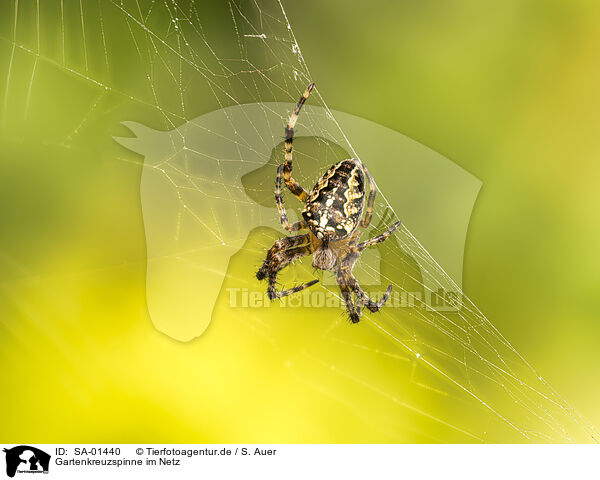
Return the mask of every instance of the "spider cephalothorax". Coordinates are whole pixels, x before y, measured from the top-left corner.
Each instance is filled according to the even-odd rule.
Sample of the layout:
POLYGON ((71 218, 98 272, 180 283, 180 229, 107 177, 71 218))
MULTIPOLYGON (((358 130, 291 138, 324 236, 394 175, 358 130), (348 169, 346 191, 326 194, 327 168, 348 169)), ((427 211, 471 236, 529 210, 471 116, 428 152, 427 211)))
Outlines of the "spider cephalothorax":
POLYGON ((300 291, 318 282, 314 280, 284 291, 277 291, 277 274, 292 261, 303 256, 313 255, 313 266, 318 269, 334 271, 352 323, 359 322, 362 305, 373 312, 378 311, 388 299, 393 285, 389 285, 379 302, 372 301, 361 288, 351 272, 362 250, 387 239, 401 223, 397 222, 384 233, 364 242, 359 242, 360 235, 359 226, 365 228, 370 224, 376 192, 373 180, 365 166, 357 159, 344 160, 331 166, 308 194, 291 176, 293 129, 301 109, 313 88, 312 83, 300 99, 285 129, 285 162, 277 168, 275 198, 283 227, 290 232, 307 229, 309 233, 287 237, 276 241, 267 253, 266 258, 256 275, 259 280, 268 277, 268 296, 272 300, 300 291), (281 181, 282 175, 288 189, 305 204, 302 213, 303 220, 293 224, 289 223, 281 195, 281 181), (365 204, 365 177, 370 184, 365 216, 361 219, 365 204))

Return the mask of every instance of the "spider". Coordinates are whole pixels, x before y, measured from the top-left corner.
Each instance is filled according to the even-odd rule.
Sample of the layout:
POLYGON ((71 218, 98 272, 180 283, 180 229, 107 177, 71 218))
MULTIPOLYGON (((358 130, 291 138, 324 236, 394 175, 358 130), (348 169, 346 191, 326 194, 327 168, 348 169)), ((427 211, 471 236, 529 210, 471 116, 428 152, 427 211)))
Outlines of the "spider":
POLYGON ((373 179, 364 165, 357 158, 342 160, 329 168, 308 194, 292 177, 292 147, 295 125, 302 107, 314 87, 312 82, 300 99, 285 128, 285 155, 283 165, 278 165, 275 183, 275 200, 283 228, 291 233, 308 228, 308 233, 289 236, 277 240, 269 250, 263 263, 256 275, 258 280, 268 279, 267 296, 272 300, 298 292, 317 283, 316 279, 283 291, 277 291, 277 274, 295 259, 313 254, 312 266, 317 269, 334 271, 351 321, 356 324, 360 320, 362 305, 372 312, 378 311, 388 299, 392 288, 390 284, 380 301, 374 301, 362 290, 351 271, 363 250, 386 240, 402 222, 397 222, 382 234, 363 242, 359 242, 360 234, 358 227, 367 228, 371 221, 376 193, 373 179), (287 187, 304 205, 302 212, 303 220, 290 225, 281 194, 281 182, 282 176, 287 187), (370 184, 365 216, 361 219, 365 203, 365 176, 370 184))

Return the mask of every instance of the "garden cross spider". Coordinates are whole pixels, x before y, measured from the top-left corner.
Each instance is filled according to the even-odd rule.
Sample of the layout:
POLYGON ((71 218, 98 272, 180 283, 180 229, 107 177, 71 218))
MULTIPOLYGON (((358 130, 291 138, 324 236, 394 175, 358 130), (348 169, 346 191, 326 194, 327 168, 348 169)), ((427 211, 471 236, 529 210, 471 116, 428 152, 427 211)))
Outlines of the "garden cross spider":
POLYGON ((364 165, 357 159, 348 159, 331 166, 308 194, 292 177, 292 154, 293 130, 302 107, 315 85, 311 83, 299 101, 285 129, 285 162, 278 166, 275 187, 275 199, 282 225, 289 233, 308 228, 309 233, 281 238, 274 243, 267 253, 266 258, 256 275, 257 279, 262 280, 268 277, 267 295, 272 300, 298 292, 317 283, 316 279, 283 291, 277 291, 277 274, 292 261, 304 256, 313 255, 313 268, 334 271, 352 323, 359 322, 362 305, 372 312, 378 311, 387 300, 393 285, 389 285, 383 297, 377 302, 369 298, 351 272, 363 249, 385 241, 402 222, 396 222, 383 234, 359 243, 360 233, 357 227, 367 228, 371 221, 376 192, 373 179, 364 165), (304 204, 301 221, 289 224, 281 193, 281 181, 282 175, 288 189, 304 204), (364 218, 360 221, 365 203, 365 175, 369 182, 369 194, 364 218))

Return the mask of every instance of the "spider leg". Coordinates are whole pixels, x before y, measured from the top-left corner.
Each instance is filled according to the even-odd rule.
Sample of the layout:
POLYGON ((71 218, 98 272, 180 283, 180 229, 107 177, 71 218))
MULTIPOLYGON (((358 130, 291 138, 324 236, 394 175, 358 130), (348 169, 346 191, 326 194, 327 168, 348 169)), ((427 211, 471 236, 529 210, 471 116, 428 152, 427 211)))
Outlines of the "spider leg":
POLYGON ((398 221, 390 227, 387 231, 382 234, 370 239, 360 243, 356 247, 357 251, 360 252, 366 248, 382 242, 386 240, 401 224, 401 221, 398 221))
POLYGON ((352 293, 352 281, 353 277, 351 271, 358 257, 357 253, 351 253, 343 259, 339 267, 336 272, 336 279, 341 291, 342 297, 346 305, 346 308, 352 323, 358 323, 361 315, 361 305, 357 302, 354 301, 352 293))
POLYGON ((350 283, 350 287, 355 293, 360 301, 368 310, 372 312, 376 312, 381 309, 388 299, 391 293, 392 288, 392 284, 389 285, 381 299, 377 302, 368 297, 368 296, 362 289, 352 274, 350 273, 351 280, 350 283))
POLYGON ((281 194, 281 175, 282 167, 283 166, 279 165, 277 171, 275 193, 275 199, 277 207, 279 212, 280 218, 282 225, 286 230, 291 232, 300 230, 308 227, 305 221, 301 221, 290 224, 288 220, 286 211, 283 200, 281 194))
POLYGON ((377 302, 369 298, 366 294, 356 282, 352 287, 361 302, 368 310, 372 312, 376 312, 380 310, 386 302, 391 294, 392 288, 392 284, 389 285, 381 299, 377 302))
POLYGON ((281 256, 279 258, 279 263, 270 270, 268 274, 268 280, 267 295, 271 301, 300 291, 315 284, 319 281, 316 279, 283 291, 277 291, 277 274, 292 261, 303 256, 310 255, 313 251, 310 245, 303 245, 301 246, 292 248, 282 252, 281 256))
POLYGON ((289 237, 286 237, 275 242, 268 252, 265 260, 262 266, 257 273, 257 278, 261 280, 268 276, 268 283, 267 294, 270 300, 293 294, 313 285, 319 281, 316 279, 283 291, 277 291, 277 274, 291 262, 296 259, 311 254, 313 250, 310 244, 306 244, 310 238, 307 234, 289 237))
POLYGON ((382 307, 388 299, 391 293, 392 285, 390 284, 387 289, 382 298, 377 302, 373 300, 364 292, 351 272, 351 266, 345 263, 343 263, 340 267, 337 274, 339 286, 347 288, 355 293, 357 298, 366 308, 372 312, 375 312, 382 308, 382 307))
POLYGON ((272 300, 286 296, 291 294, 296 293, 317 283, 318 283, 318 279, 316 279, 283 291, 276 291, 276 284, 275 277, 271 277, 273 278, 269 278, 269 286, 267 292, 269 299, 272 300))
POLYGON ((352 297, 352 292, 350 288, 346 285, 340 284, 340 288, 343 300, 344 300, 350 319, 352 323, 358 323, 360 319, 361 313, 361 306, 357 303, 355 303, 352 297))
POLYGON ((368 227, 371 222, 373 211, 374 203, 376 195, 376 190, 374 180, 370 173, 364 164, 361 163, 362 167, 367 177, 369 184, 369 195, 367 201, 365 213, 365 217, 361 221, 360 226, 364 228, 368 227))
POLYGON ((256 274, 257 279, 261 280, 263 279, 272 272, 277 272, 293 259, 287 260, 284 265, 280 266, 286 256, 286 252, 294 248, 305 244, 309 242, 309 234, 303 234, 282 238, 274 242, 274 243, 267 253, 266 257, 261 267, 256 274))
POLYGON ((283 175, 285 183, 288 188, 297 198, 303 202, 305 202, 308 196, 307 192, 291 177, 292 167, 292 157, 294 129, 296 123, 301 109, 313 88, 315 83, 311 83, 307 88, 303 95, 300 99, 294 111, 291 116, 285 129, 285 161, 283 165, 283 175))

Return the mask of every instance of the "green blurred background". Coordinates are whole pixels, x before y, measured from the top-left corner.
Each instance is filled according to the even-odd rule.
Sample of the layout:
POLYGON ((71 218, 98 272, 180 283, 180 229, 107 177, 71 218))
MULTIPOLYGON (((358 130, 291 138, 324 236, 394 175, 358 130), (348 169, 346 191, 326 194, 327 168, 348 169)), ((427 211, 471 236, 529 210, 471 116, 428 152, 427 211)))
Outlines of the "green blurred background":
MULTIPOLYGON (((145 244, 139 197, 141 159, 116 144, 111 136, 128 134, 119 122, 133 119, 164 130, 163 118, 151 106, 154 94, 136 73, 146 56, 132 40, 122 11, 112 2, 82 0, 82 5, 20 0, 15 36, 15 2, 4 2, 0 8, 0 352, 3 369, 2 442, 333 442, 466 441, 473 440, 415 419, 397 406, 306 363, 289 374, 289 352, 311 342, 319 328, 301 315, 278 318, 277 311, 247 324, 217 308, 210 329, 196 341, 182 344, 155 331, 145 305, 145 244), (260 333, 260 322, 282 321, 266 336, 260 333), (62 37, 83 24, 85 34, 62 37), (133 102, 126 93, 139 90, 133 102)), ((599 363, 599 277, 598 164, 600 4, 589 0, 502 1, 445 1, 349 3, 337 1, 286 2, 286 12, 320 93, 329 106, 395 129, 444 155, 484 181, 474 212, 465 253, 464 290, 513 345, 570 402, 595 425, 600 425, 600 390, 596 374, 599 363)), ((218 1, 194 5, 204 28, 217 40, 228 19, 227 6, 218 1)), ((394 367, 378 360, 356 367, 380 386, 392 383, 394 367)), ((219 108, 214 96, 189 95, 185 119, 219 108)), ((257 259, 239 258, 239 272, 252 267, 257 259)), ((369 342, 353 332, 352 342, 369 342)), ((514 441, 498 433, 493 441, 514 441)))

